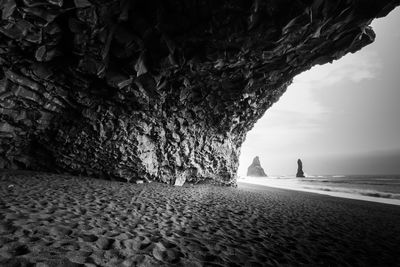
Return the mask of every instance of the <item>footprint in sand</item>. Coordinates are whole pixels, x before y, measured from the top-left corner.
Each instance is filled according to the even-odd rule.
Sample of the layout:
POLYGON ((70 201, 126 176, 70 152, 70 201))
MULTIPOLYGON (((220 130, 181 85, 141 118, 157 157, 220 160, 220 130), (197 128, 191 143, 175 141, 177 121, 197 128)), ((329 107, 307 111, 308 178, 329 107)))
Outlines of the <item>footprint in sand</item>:
POLYGON ((111 249, 112 246, 115 240, 114 239, 104 238, 106 237, 101 237, 96 241, 96 245, 99 249, 103 250, 107 250, 111 249))
POLYGON ((54 236, 58 238, 63 238, 61 237, 69 236, 72 232, 72 230, 68 228, 59 226, 54 226, 49 229, 49 233, 54 236))
POLYGON ((93 252, 85 251, 70 251, 66 253, 67 258, 72 262, 76 263, 83 264, 88 260, 88 258, 92 253, 93 252))
POLYGON ((24 245, 19 245, 21 246, 16 247, 13 252, 14 256, 20 256, 28 254, 31 252, 28 246, 24 245))
MULTIPOLYGON (((26 255, 30 253, 31 253, 31 251, 27 245, 24 245, 17 242, 12 242, 14 243, 9 243, 3 246, 0 251, 0 260, 1 258, 8 259, 12 259, 16 257, 26 255)), ((1 263, 0 266, 2 266, 1 263)))
POLYGON ((1 222, 0 225, 0 234, 6 234, 13 233, 17 228, 10 223, 8 222, 1 222))
POLYGON ((79 237, 78 238, 79 241, 88 242, 94 242, 98 240, 98 237, 96 235, 92 235, 92 234, 90 235, 82 235, 79 237))

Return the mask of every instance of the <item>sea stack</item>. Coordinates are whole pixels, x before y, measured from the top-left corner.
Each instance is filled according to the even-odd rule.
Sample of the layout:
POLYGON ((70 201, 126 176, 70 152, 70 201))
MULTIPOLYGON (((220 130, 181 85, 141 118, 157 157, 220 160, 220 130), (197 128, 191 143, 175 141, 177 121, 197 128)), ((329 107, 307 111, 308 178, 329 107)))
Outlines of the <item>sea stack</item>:
POLYGON ((303 167, 301 159, 298 159, 297 163, 298 167, 296 177, 305 177, 304 174, 303 167))
POLYGON ((260 161, 258 156, 256 156, 253 160, 252 164, 248 167, 247 176, 256 177, 267 177, 266 173, 265 175, 264 169, 261 166, 260 161))

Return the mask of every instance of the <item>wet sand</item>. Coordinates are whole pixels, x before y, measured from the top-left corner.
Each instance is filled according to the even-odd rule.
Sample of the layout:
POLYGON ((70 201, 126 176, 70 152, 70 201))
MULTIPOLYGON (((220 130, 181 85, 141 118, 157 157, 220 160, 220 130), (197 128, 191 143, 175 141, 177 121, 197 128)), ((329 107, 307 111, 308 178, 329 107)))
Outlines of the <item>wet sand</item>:
POLYGON ((207 185, 176 187, 155 183, 139 185, 62 175, 20 172, 16 173, 0 173, 0 266, 281 266, 400 266, 400 206, 331 197, 322 195, 239 183, 239 188, 225 188, 207 185))

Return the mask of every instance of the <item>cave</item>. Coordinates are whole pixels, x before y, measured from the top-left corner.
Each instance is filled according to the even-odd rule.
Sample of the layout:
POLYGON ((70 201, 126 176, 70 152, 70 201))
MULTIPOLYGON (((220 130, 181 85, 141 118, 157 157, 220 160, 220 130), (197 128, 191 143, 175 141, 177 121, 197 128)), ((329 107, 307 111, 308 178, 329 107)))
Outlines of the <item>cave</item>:
POLYGON ((0 7, 0 169, 35 170, 121 180, 142 179, 174 184, 209 182, 220 185, 235 186, 241 144, 254 124, 284 92, 296 75, 318 64, 325 64, 357 51, 374 41, 375 34, 369 26, 373 19, 385 16, 399 4, 400 0, 343 0, 339 1, 317 0, 150 0, 146 1, 112 0, 39 0, 2 0, 0 7))

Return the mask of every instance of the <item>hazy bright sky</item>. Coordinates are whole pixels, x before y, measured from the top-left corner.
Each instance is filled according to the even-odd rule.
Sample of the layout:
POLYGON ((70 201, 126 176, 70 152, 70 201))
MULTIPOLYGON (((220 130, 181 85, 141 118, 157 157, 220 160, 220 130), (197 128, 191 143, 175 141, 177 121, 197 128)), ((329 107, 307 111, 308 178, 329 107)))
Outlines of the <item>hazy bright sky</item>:
POLYGON ((297 168, 297 157, 302 159, 305 172, 309 174, 400 174, 400 22, 400 8, 396 8, 387 17, 373 21, 372 26, 377 36, 375 42, 354 54, 350 54, 333 63, 315 67, 295 78, 293 83, 279 101, 271 107, 248 134, 242 149, 238 174, 244 176, 255 155, 260 157, 261 164, 268 175, 295 175, 297 168))

